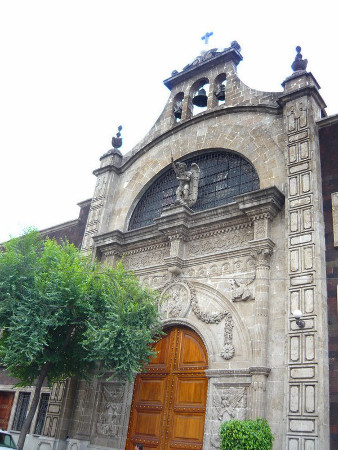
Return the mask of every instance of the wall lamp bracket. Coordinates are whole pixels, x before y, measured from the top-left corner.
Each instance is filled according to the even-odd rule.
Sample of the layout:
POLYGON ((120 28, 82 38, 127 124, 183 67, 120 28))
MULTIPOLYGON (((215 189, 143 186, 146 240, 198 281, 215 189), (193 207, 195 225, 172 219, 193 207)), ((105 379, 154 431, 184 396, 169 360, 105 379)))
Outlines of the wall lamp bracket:
POLYGON ((296 324, 297 324, 299 328, 304 328, 305 326, 305 321, 303 320, 301 320, 302 315, 303 315, 302 311, 298 310, 294 310, 296 311, 293 311, 293 315, 296 320, 296 324))

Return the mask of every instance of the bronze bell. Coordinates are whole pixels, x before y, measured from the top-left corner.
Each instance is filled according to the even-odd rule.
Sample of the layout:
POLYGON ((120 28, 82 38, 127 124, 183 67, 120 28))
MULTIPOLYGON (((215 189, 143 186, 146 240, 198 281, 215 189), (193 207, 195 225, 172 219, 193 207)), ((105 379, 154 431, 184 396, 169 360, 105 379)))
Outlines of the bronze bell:
POLYGON ((203 107, 207 106, 207 98, 206 91, 202 88, 198 90, 197 95, 195 95, 192 101, 192 103, 196 106, 201 107, 203 107))
POLYGON ((225 99, 225 86, 222 82, 217 88, 215 92, 215 95, 219 102, 220 101, 224 101, 225 99))
POLYGON ((177 119, 181 119, 182 113, 183 101, 177 101, 174 105, 173 112, 174 110, 174 117, 177 119))

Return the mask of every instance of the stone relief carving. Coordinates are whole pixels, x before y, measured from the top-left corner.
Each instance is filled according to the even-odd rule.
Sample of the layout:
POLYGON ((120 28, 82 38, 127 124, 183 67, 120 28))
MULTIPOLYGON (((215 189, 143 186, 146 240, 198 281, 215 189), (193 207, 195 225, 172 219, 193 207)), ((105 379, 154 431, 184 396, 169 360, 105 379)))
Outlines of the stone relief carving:
POLYGON ((195 256, 203 254, 208 254, 231 250, 236 248, 240 248, 246 246, 249 240, 253 239, 253 231, 251 225, 244 228, 240 228, 219 230, 202 235, 194 236, 192 240, 189 241, 188 247, 188 251, 191 256, 195 256))
POLYGON ((230 313, 229 313, 225 316, 224 337, 224 346, 221 355, 224 359, 228 360, 232 358, 235 354, 235 350, 234 346, 232 342, 233 334, 232 330, 233 330, 234 325, 232 317, 230 313))
POLYGON ((82 246, 83 251, 85 252, 89 251, 92 247, 92 237, 97 233, 100 221, 101 211, 104 201, 106 192, 107 180, 107 175, 103 175, 98 177, 97 183, 95 189, 95 193, 91 203, 90 209, 82 246))
POLYGON ((171 281, 163 288, 158 307, 163 318, 171 318, 184 317, 188 314, 190 306, 192 311, 198 319, 208 324, 218 324, 225 318, 224 329, 224 346, 221 355, 226 360, 231 359, 235 353, 235 349, 232 342, 233 336, 233 327, 234 325, 231 313, 227 311, 213 312, 208 312, 202 311, 199 305, 194 287, 188 281, 171 281))
POLYGON ((239 388, 235 387, 219 388, 215 387, 212 402, 212 413, 210 442, 210 446, 214 448, 220 448, 219 428, 222 422, 234 419, 244 420, 246 418, 247 402, 247 389, 243 387, 239 388))
POLYGON ((97 433, 103 435, 111 437, 118 437, 119 433, 119 427, 122 410, 123 402, 124 386, 120 384, 102 384, 101 389, 100 398, 98 406, 98 416, 96 425, 97 433))
POLYGON ((253 277, 248 279, 245 278, 241 279, 230 279, 229 284, 230 282, 230 293, 232 301, 235 302, 252 300, 254 299, 253 295, 251 291, 247 286, 248 284, 252 283, 255 278, 255 274, 253 274, 253 277))
POLYGON ((197 299, 195 290, 191 289, 191 304, 192 310, 198 319, 206 323, 211 324, 217 324, 221 322, 221 320, 225 319, 224 332, 224 346, 221 355, 225 360, 231 359, 235 353, 235 349, 232 342, 233 334, 232 330, 234 325, 231 313, 227 311, 209 313, 201 310, 197 299))
POLYGON ((123 262, 126 268, 136 269, 143 268, 149 266, 155 266, 160 265, 164 263, 164 258, 169 255, 169 245, 167 244, 157 245, 156 248, 144 248, 136 250, 128 251, 124 254, 123 258, 123 262))
POLYGON ((256 266, 265 266, 270 267, 270 260, 273 252, 272 248, 268 247, 270 248, 263 248, 252 251, 252 255, 256 260, 256 266))
POLYGON ((179 204, 186 205, 189 207, 193 206, 196 203, 198 194, 198 184, 200 176, 200 171, 199 166, 195 163, 191 164, 190 170, 187 170, 187 165, 183 162, 174 162, 173 157, 172 158, 172 167, 176 175, 177 180, 179 181, 179 185, 176 191, 176 197, 175 204, 179 204))
POLYGON ((189 288, 186 284, 180 283, 174 283, 176 284, 171 284, 163 290, 160 300, 159 305, 159 313, 163 319, 181 317, 185 317, 190 307, 190 292, 189 288))
POLYGON ((150 276, 140 277, 140 281, 142 285, 151 287, 153 289, 157 289, 167 284, 170 278, 170 274, 167 272, 163 273, 157 273, 150 276))
POLYGON ((297 129, 302 128, 307 126, 307 105, 303 102, 298 102, 294 104, 292 104, 287 108, 288 126, 288 131, 294 131, 297 129))

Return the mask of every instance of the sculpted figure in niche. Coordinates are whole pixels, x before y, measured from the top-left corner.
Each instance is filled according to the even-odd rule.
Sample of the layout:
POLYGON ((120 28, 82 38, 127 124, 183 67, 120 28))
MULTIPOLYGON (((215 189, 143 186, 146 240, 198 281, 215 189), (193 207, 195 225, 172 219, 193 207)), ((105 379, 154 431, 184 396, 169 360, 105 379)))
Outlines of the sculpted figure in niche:
POLYGON ((196 203, 198 194, 198 184, 200 176, 200 170, 197 164, 193 163, 191 165, 190 170, 187 170, 187 165, 183 162, 175 162, 172 156, 172 167, 176 175, 176 177, 179 183, 178 187, 176 191, 176 199, 175 204, 185 205, 189 207, 193 206, 196 203))

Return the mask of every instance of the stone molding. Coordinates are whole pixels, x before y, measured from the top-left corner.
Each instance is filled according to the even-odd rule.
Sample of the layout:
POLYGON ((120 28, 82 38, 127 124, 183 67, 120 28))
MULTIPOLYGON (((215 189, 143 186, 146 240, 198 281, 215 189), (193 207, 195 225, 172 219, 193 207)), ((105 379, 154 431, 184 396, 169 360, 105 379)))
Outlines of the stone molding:
POLYGON ((234 230, 249 228, 251 217, 267 214, 270 221, 282 207, 284 195, 276 187, 272 187, 235 197, 235 203, 195 213, 190 208, 181 205, 165 209, 160 218, 156 219, 154 225, 131 231, 124 232, 117 230, 93 237, 96 248, 104 252, 109 252, 114 244, 113 251, 120 247, 122 254, 143 248, 149 248, 154 245, 161 245, 166 242, 165 238, 171 241, 180 240, 189 241, 224 233, 234 230))

